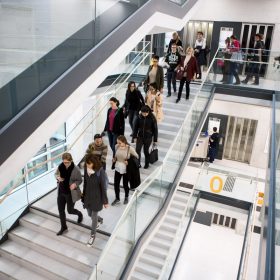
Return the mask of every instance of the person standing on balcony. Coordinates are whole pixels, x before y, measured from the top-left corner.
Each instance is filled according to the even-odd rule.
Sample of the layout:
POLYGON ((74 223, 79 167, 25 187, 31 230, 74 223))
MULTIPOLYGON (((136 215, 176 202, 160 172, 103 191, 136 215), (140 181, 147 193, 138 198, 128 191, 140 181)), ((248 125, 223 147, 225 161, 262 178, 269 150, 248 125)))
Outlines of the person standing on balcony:
POLYGON ((138 115, 141 108, 141 107, 145 104, 144 99, 141 93, 136 87, 136 85, 134 81, 132 81, 128 83, 128 87, 126 93, 125 101, 123 107, 125 116, 128 116, 129 122, 132 132, 133 134, 134 125, 135 120, 138 115))
POLYGON ((252 57, 247 74, 245 80, 242 81, 242 83, 247 84, 250 79, 254 76, 255 78, 253 85, 259 85, 259 75, 262 59, 263 49, 264 51, 265 46, 263 41, 263 35, 259 33, 258 32, 255 36, 255 43, 252 57))
POLYGON ((78 167, 74 164, 72 156, 70 153, 64 153, 62 156, 62 163, 58 167, 55 173, 55 175, 58 185, 58 193, 57 202, 59 214, 61 225, 61 229, 57 233, 57 235, 62 235, 68 229, 66 224, 66 220, 65 207, 67 204, 67 212, 70 214, 77 215, 78 217, 77 223, 81 223, 83 219, 83 216, 81 212, 74 208, 75 203, 72 199, 71 191, 79 187, 82 182, 82 178, 81 173, 78 167))
MULTIPOLYGON (((236 81, 235 84, 235 85, 239 85, 240 83, 240 79, 238 74, 239 66, 239 61, 230 61, 230 75, 228 75, 228 83, 231 83, 230 78, 232 74, 234 76, 236 81)), ((234 53, 238 53, 240 50, 240 43, 235 36, 236 35, 231 35, 230 37, 230 41, 229 50, 232 55, 231 56, 232 59, 234 53)))
POLYGON ((163 92, 164 80, 164 74, 163 69, 162 67, 158 65, 159 60, 159 56, 155 55, 154 55, 152 59, 152 64, 153 65, 149 66, 144 82, 144 85, 147 89, 148 91, 148 86, 153 83, 156 83, 157 88, 161 93, 163 92))
POLYGON ((107 131, 108 134, 109 144, 113 152, 113 158, 115 154, 115 146, 117 141, 117 137, 124 134, 125 126, 124 116, 122 108, 119 108, 119 102, 115 97, 111 97, 109 101, 110 104, 110 108, 108 109, 106 122, 105 125, 104 131, 107 131))
POLYGON ((85 158, 86 168, 85 167, 84 181, 83 194, 82 201, 87 211, 89 216, 92 220, 91 235, 89 240, 87 246, 91 247, 94 243, 98 221, 100 218, 97 213, 104 208, 109 208, 107 193, 107 184, 106 175, 105 171, 102 166, 102 162, 95 155, 91 154, 87 154, 85 158))
POLYGON ((166 55, 165 62, 166 62, 168 66, 167 73, 167 82, 168 92, 167 97, 170 97, 171 95, 171 82, 172 82, 174 93, 176 93, 176 70, 178 66, 180 63, 181 57, 178 51, 177 52, 177 47, 175 43, 173 43, 171 47, 171 52, 170 52, 166 55))

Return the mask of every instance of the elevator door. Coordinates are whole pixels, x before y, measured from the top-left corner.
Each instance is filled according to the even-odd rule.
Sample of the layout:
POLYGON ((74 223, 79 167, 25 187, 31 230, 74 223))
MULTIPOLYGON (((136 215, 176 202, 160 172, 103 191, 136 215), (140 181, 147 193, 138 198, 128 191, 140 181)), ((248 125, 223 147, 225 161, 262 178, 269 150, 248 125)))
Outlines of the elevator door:
POLYGON ((229 116, 228 121, 223 157, 226 159, 238 161, 248 163, 250 163, 251 156, 254 142, 255 134, 257 126, 257 120, 254 120, 229 116))
MULTIPOLYGON (((273 33, 274 25, 270 24, 259 24, 243 23, 242 26, 240 40, 241 44, 241 48, 248 49, 253 49, 255 43, 254 38, 255 40, 255 34, 259 33, 263 34, 264 38, 263 39, 265 46, 265 50, 270 50, 273 33)), ((266 68, 263 64, 260 70, 260 76, 264 76, 266 72, 266 68)), ((266 55, 263 56, 263 60, 264 62, 268 62, 269 56, 268 58, 268 54, 266 51, 266 55)), ((243 70, 243 75, 246 71, 246 65, 244 65, 243 70)), ((248 52, 248 50, 245 50, 246 55, 248 52)))

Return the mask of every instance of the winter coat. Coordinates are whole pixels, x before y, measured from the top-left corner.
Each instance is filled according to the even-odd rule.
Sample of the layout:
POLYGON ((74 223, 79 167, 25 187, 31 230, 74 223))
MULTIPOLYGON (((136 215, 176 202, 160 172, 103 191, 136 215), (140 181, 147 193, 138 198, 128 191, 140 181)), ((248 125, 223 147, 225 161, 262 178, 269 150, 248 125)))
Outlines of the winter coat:
POLYGON ((154 95, 150 92, 152 91, 148 91, 146 97, 146 103, 151 109, 156 118, 157 122, 161 122, 164 118, 163 109, 163 99, 162 95, 159 91, 154 95))
MULTIPOLYGON (((125 121, 124 117, 123 110, 122 108, 118 108, 116 113, 115 116, 114 120, 113 131, 112 132, 118 135, 124 135, 125 125, 125 121)), ((113 108, 109 108, 107 112, 107 117, 105 125, 104 131, 109 131, 109 115, 112 109, 113 108)))
POLYGON ((189 60, 186 66, 187 67, 184 67, 184 61, 181 61, 181 67, 183 67, 184 69, 184 73, 186 73, 186 76, 184 75, 188 81, 191 81, 196 73, 198 73, 197 64, 196 58, 192 56, 189 60))
MULTIPOLYGON (((71 193, 70 188, 70 184, 71 186, 74 182, 75 183, 77 187, 82 183, 82 177, 81 173, 79 169, 75 164, 74 167, 71 173, 71 174, 69 182, 69 194, 71 193)), ((57 169, 55 173, 55 178, 58 178, 56 177, 60 176, 60 174, 59 169, 57 169)), ((59 193, 59 183, 57 187, 58 189, 58 195, 59 193)), ((61 164, 63 164, 62 162, 61 164)))
POLYGON ((140 111, 141 107, 145 104, 144 99, 141 93, 138 89, 136 89, 132 92, 128 90, 127 89, 126 96, 124 106, 123 106, 128 113, 129 110, 140 111))
MULTIPOLYGON (((163 68, 160 66, 156 66, 158 67, 156 76, 156 80, 155 82, 157 85, 158 90, 162 89, 164 85, 164 75, 163 68)), ((149 81, 149 73, 152 69, 153 66, 149 66, 146 76, 145 80, 147 84, 151 83, 149 81)))
POLYGON ((158 135, 158 131, 157 122, 153 114, 152 115, 151 111, 147 117, 145 117, 140 114, 139 115, 136 120, 135 123, 133 134, 133 138, 139 137, 146 138, 154 138, 154 142, 157 142, 158 135))
POLYGON ((93 174, 89 176, 86 170, 85 171, 84 178, 83 199, 84 207, 93 211, 97 212, 102 210, 103 209, 103 205, 108 204, 108 199, 106 190, 107 188, 107 184, 106 175, 104 170, 102 166, 100 169, 93 174))

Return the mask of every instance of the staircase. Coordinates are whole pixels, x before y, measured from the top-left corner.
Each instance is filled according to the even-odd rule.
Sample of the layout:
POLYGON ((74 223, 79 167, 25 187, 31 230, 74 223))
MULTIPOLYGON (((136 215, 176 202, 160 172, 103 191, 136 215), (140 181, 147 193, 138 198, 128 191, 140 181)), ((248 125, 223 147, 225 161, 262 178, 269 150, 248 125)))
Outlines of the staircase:
POLYGON ((187 210, 189 198, 191 194, 189 191, 182 187, 177 186, 176 191, 175 191, 167 209, 161 220, 153 231, 149 239, 146 240, 141 249, 135 261, 128 277, 131 280, 144 280, 165 279, 168 277, 165 273, 165 266, 168 265, 168 259, 171 249, 175 242, 176 237, 180 232, 182 224, 186 218, 185 214, 187 210))
POLYGON ((8 240, 0 246, 0 280, 10 279, 31 280, 52 279, 56 280, 69 279, 75 279, 79 280, 88 279, 109 237, 97 233, 93 248, 86 247, 86 244, 90 236, 90 231, 78 225, 67 222, 68 232, 59 237, 55 234, 60 228, 60 222, 58 218, 34 209, 31 206, 30 212, 21 218, 18 226, 8 234, 8 240))
MULTIPOLYGON (((163 97, 163 104, 164 120, 158 124, 158 151, 159 159, 157 163, 151 164, 148 169, 140 168, 141 178, 142 183, 157 167, 161 165, 164 158, 166 154, 174 140, 181 126, 186 115, 189 110, 194 98, 194 94, 198 91, 199 85, 191 84, 191 92, 190 99, 186 100, 182 98, 181 102, 176 104, 177 94, 172 93, 172 97, 166 98, 167 90, 164 90, 163 97)), ((108 144, 107 168, 106 169, 109 178, 109 182, 113 184, 114 180, 114 170, 111 170, 112 160, 112 152, 108 144)), ((125 125, 125 136, 130 144, 132 138, 130 135, 132 132, 129 124, 126 118, 125 125)), ((143 148, 141 158, 142 166, 144 166, 144 159, 143 148)), ((135 148, 137 144, 131 144, 131 146, 135 148)), ((185 93, 183 92, 183 98, 185 93)))

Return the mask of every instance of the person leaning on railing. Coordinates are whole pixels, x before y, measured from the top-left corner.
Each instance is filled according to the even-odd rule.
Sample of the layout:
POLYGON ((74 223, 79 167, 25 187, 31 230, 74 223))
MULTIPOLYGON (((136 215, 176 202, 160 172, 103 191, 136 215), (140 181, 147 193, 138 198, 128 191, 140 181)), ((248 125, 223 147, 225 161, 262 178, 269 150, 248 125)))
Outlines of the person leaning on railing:
POLYGON ((67 204, 67 212, 70 214, 77 215, 78 217, 77 223, 81 223, 83 219, 83 216, 81 212, 74 208, 75 202, 73 202, 71 191, 79 187, 82 182, 82 178, 81 173, 78 167, 74 164, 73 159, 71 154, 66 152, 62 156, 62 163, 58 167, 55 173, 55 178, 57 179, 58 187, 58 194, 57 201, 60 220, 61 224, 61 228, 57 234, 58 235, 62 235, 68 229, 66 223, 65 207, 67 204))

